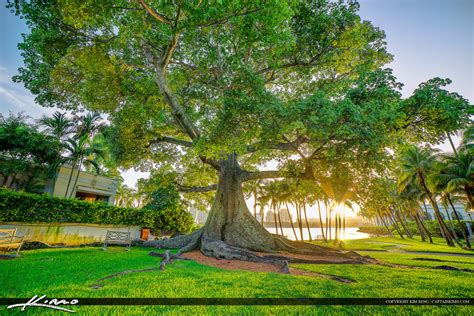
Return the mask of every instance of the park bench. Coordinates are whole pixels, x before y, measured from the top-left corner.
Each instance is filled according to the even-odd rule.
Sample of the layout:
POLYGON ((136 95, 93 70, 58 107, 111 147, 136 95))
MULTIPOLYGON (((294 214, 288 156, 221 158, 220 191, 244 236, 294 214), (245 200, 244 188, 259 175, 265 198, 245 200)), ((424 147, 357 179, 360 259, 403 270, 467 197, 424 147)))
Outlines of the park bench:
POLYGON ((17 231, 16 227, 15 229, 0 229, 0 249, 4 249, 4 254, 13 249, 17 249, 16 254, 18 256, 20 250, 23 243, 24 236, 18 236, 16 235, 17 231))
POLYGON ((101 249, 106 250, 108 245, 113 244, 124 245, 128 246, 126 248, 127 251, 130 250, 131 244, 131 232, 111 231, 107 231, 106 236, 103 247, 101 249))

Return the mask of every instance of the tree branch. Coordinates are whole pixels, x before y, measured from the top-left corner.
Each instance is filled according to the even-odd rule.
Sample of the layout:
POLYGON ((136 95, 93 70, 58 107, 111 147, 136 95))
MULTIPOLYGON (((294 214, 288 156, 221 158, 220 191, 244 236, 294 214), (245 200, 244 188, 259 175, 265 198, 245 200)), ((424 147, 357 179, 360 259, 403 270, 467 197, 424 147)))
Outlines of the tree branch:
POLYGON ((277 170, 269 170, 265 171, 256 171, 254 172, 244 171, 241 177, 241 181, 243 182, 251 180, 261 179, 276 178, 282 178, 283 176, 281 172, 277 170))
POLYGON ((208 186, 202 187, 191 187, 178 185, 178 191, 182 193, 191 193, 206 192, 213 191, 217 189, 217 184, 213 184, 208 186))
POLYGON ((166 24, 171 25, 172 25, 172 21, 165 16, 159 13, 148 5, 144 0, 137 0, 143 7, 148 14, 149 14, 159 21, 166 24))
POLYGON ((304 136, 299 136, 293 141, 292 141, 284 143, 279 143, 273 144, 269 146, 264 146, 263 148, 259 148, 259 144, 255 144, 247 146, 246 152, 248 153, 252 153, 262 149, 271 149, 285 151, 298 151, 297 148, 303 143, 307 142, 308 138, 304 136))
POLYGON ((192 147, 193 143, 189 141, 179 139, 167 136, 161 136, 152 140, 150 143, 160 143, 164 142, 178 145, 186 147, 192 147))
POLYGON ((235 17, 248 15, 259 11, 261 10, 261 8, 258 8, 247 11, 239 12, 236 12, 225 17, 221 19, 217 20, 211 21, 205 24, 201 24, 198 26, 203 27, 207 27, 215 25, 217 25, 225 23, 231 19, 231 18, 235 17))

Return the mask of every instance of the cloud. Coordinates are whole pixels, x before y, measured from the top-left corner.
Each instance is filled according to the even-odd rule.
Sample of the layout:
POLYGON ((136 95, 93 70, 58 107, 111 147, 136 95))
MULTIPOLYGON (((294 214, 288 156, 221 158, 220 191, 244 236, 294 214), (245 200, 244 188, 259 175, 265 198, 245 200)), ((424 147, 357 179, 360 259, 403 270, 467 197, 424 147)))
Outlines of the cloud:
POLYGON ((0 113, 6 115, 10 112, 16 113, 23 112, 27 115, 34 118, 38 118, 45 114, 47 115, 52 113, 55 109, 42 107, 35 102, 34 97, 31 92, 24 88, 21 83, 16 83, 11 80, 13 74, 0 64, 0 113))

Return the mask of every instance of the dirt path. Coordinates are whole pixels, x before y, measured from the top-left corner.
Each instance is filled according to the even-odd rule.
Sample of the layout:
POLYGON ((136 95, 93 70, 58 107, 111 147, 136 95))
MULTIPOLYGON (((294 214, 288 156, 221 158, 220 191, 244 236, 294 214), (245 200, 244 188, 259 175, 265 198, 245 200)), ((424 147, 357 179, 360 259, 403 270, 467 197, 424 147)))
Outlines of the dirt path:
MULTIPOLYGON (((182 254, 182 257, 193 260, 203 265, 211 266, 228 270, 243 270, 255 272, 266 272, 281 273, 281 267, 271 264, 250 262, 237 260, 217 259, 203 255, 199 250, 194 251, 182 254)), ((303 276, 316 277, 333 280, 338 282, 347 283, 352 283, 356 281, 335 275, 306 271, 290 267, 288 274, 292 275, 303 276)), ((317 257, 324 262, 331 262, 332 257, 317 257)), ((308 256, 299 255, 306 258, 310 257, 308 256)))

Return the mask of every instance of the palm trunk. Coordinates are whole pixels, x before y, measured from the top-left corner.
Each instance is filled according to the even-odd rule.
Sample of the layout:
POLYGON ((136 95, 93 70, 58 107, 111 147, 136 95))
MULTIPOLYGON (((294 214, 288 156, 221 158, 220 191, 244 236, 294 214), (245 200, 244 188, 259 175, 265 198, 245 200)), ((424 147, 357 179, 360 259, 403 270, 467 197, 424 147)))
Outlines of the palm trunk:
POLYGON ((447 133, 447 136, 451 146, 456 157, 457 155, 458 157, 458 154, 453 142, 451 137, 449 133, 447 133))
POLYGON ((445 211, 448 221, 449 225, 449 228, 453 235, 456 242, 459 238, 455 230, 455 228, 453 224, 453 221, 450 215, 449 216, 448 205, 443 205, 443 207, 445 211))
POLYGON ((431 234, 425 225, 422 218, 421 217, 417 211, 416 215, 418 216, 420 224, 421 225, 430 241, 430 243, 434 243, 433 242, 431 234))
MULTIPOLYGON (((318 212, 320 223, 321 228, 321 232, 324 242, 327 242, 326 236, 324 230, 324 228, 322 220, 321 211, 320 202, 321 201, 317 200, 318 208, 318 212)), ((326 226, 327 224, 327 213, 326 215, 326 226)), ((326 228, 327 230, 327 227, 326 228)))
POLYGON ((301 241, 304 241, 303 233, 302 220, 301 205, 299 203, 295 203, 297 218, 298 227, 299 227, 301 241))
POLYGON ((413 237, 406 222, 404 220, 403 214, 397 209, 396 208, 394 212, 404 230, 406 235, 410 238, 412 239, 413 237))
POLYGON ((420 181, 424 189, 427 194, 432 205, 441 230, 444 232, 445 238, 448 245, 448 246, 455 247, 453 239, 453 237, 450 233, 444 221, 441 216, 438 206, 431 192, 427 186, 424 178, 423 174, 419 173, 418 175, 420 179, 420 181))
POLYGON ((389 228, 387 224, 383 218, 380 214, 377 214, 379 217, 381 221, 387 230, 391 238, 392 236, 393 238, 393 234, 392 232, 389 228))
POLYGON ((273 207, 274 221, 276 233, 278 236, 278 228, 277 217, 275 205, 275 202, 272 202, 271 205, 272 209, 273 207))
POLYGON ((471 193, 470 188, 467 186, 465 186, 464 189, 466 193, 467 197, 471 207, 471 209, 474 209, 474 200, 471 193))
POLYGON ((308 232, 309 237, 309 241, 312 241, 312 237, 309 224, 307 216, 306 204, 303 205, 304 214, 306 225, 308 232))
POLYGON ((461 231, 466 242, 467 247, 470 249, 471 249, 471 245, 469 241, 469 239, 466 233, 466 229, 461 221, 455 208, 449 195, 448 193, 447 198, 453 210, 453 212, 457 220, 458 225, 461 230, 461 231))
POLYGON ((389 217, 391 220, 393 225, 397 231, 397 232, 402 239, 404 239, 403 233, 402 232, 394 216, 390 207, 387 208, 387 209, 389 217))
POLYGON ((78 170, 76 178, 73 186, 69 197, 72 198, 73 196, 74 191, 76 187, 80 174, 83 161, 84 157, 82 155, 79 161, 78 170))
POLYGON ((431 220, 431 216, 428 211, 427 208, 425 201, 423 200, 424 211, 426 216, 428 220, 431 220))
POLYGON ((71 171, 69 177, 68 183, 64 197, 67 198, 69 189, 71 182, 73 174, 74 169, 76 164, 76 161, 74 161, 71 167, 71 171))
POLYGON ((286 201, 285 203, 288 214, 288 217, 294 234, 296 240, 298 240, 298 239, 295 228, 294 227, 294 226, 291 215, 289 209, 288 204, 286 201))
POLYGON ((424 231, 419 222, 419 220, 416 214, 416 212, 413 216, 414 219, 416 224, 421 238, 424 243, 426 240, 424 231))

